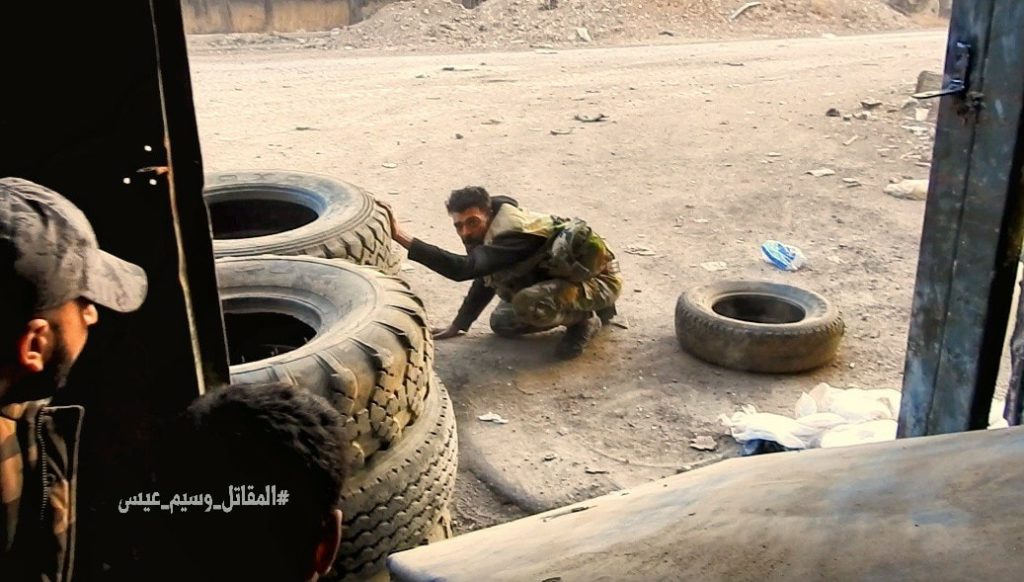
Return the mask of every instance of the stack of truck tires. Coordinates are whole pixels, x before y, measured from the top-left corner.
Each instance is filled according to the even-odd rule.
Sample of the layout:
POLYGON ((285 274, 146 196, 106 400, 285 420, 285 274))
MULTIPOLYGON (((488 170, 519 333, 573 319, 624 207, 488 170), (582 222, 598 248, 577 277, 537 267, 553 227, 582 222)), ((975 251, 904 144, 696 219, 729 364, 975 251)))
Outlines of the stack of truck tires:
POLYGON ((363 189, 319 175, 276 172, 239 172, 207 175, 204 194, 211 217, 220 294, 227 332, 232 383, 283 382, 321 396, 346 418, 345 435, 349 442, 347 462, 351 475, 343 492, 344 536, 332 580, 364 580, 383 572, 388 554, 450 536, 448 505, 453 494, 457 461, 457 443, 454 414, 447 392, 432 370, 433 347, 423 303, 397 275, 401 258, 392 245, 388 216, 363 189))

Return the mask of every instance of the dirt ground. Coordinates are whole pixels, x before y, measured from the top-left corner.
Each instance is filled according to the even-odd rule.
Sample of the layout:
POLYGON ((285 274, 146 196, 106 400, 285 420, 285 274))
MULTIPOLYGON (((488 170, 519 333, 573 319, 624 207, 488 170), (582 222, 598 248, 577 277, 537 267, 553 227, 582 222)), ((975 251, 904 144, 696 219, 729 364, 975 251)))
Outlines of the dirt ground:
MULTIPOLYGON (((821 381, 839 387, 900 388, 924 202, 896 199, 882 192, 891 179, 927 178, 932 126, 903 106, 921 69, 941 70, 946 33, 935 30, 882 35, 509 52, 382 56, 369 51, 197 50, 190 61, 206 170, 279 169, 327 174, 361 185, 392 204, 412 234, 454 250, 461 248, 441 205, 451 188, 481 184, 496 194, 512 195, 528 208, 585 218, 618 249, 627 283, 619 308, 625 328, 609 327, 579 361, 561 363, 551 356, 557 333, 513 342, 491 336, 484 319, 466 336, 437 345, 437 368, 455 400, 462 443, 462 468, 454 511, 460 533, 672 474, 737 453, 736 446, 716 418, 749 403, 764 411, 790 414, 799 395, 821 381), (848 327, 838 360, 820 371, 796 376, 753 375, 714 368, 683 354, 675 340, 673 315, 676 298, 686 288, 725 278, 762 279, 792 283, 819 291, 839 305, 848 327), (779 271, 760 260, 759 245, 770 238, 796 245, 808 256, 809 266, 793 274, 779 271), (825 116, 827 109, 858 115, 866 98, 882 102, 863 119, 825 116), (719 450, 701 453, 688 445, 697 434, 714 436, 719 450), (602 123, 580 123, 573 116, 600 114, 609 117, 602 123), (476 420, 490 411, 509 421, 501 425, 476 420), (816 179, 807 171, 829 167, 836 174, 816 179), (725 271, 711 272, 701 264, 724 261, 725 271)), ((403 272, 427 304, 436 325, 452 319, 468 286, 449 282, 413 264, 403 272)))

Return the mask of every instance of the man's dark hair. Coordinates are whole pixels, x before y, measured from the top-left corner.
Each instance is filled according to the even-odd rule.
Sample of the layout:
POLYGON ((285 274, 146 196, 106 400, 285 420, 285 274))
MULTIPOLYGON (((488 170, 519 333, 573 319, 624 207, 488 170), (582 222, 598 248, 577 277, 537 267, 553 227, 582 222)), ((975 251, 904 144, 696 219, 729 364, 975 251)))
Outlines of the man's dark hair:
POLYGON ((229 513, 193 509, 186 514, 167 516, 172 526, 188 536, 180 550, 182 559, 193 561, 198 579, 278 580, 304 580, 327 521, 338 507, 346 472, 346 441, 343 436, 344 418, 323 399, 304 390, 281 384, 233 386, 213 391, 196 400, 186 411, 181 434, 174 437, 176 475, 160 484, 161 495, 171 496, 178 492, 167 487, 183 487, 182 494, 211 494, 215 504, 229 501, 229 487, 252 485, 258 495, 268 486, 276 486, 276 492, 288 491, 284 505, 234 507, 229 513))
POLYGON ((450 195, 446 203, 446 208, 449 213, 460 213, 473 208, 478 208, 487 212, 491 212, 491 199, 489 193, 482 187, 474 186, 470 186, 461 189, 453 190, 450 195))
POLYGON ((25 331, 27 322, 33 318, 36 299, 35 291, 16 273, 14 265, 18 257, 16 249, 10 241, 0 239, 0 366, 14 363, 16 359, 15 345, 17 341, 25 331))

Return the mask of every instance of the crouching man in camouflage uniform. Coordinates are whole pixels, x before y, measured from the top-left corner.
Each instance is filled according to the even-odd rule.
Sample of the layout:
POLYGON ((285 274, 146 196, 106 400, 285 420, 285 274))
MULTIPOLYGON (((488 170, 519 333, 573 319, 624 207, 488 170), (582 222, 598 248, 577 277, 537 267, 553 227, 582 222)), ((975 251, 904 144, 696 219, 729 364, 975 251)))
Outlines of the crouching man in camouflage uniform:
POLYGON ((78 446, 84 411, 80 406, 49 406, 49 400, 62 385, 86 343, 89 327, 98 322, 97 304, 122 312, 134 311, 142 305, 148 287, 144 270, 101 251, 86 216, 66 198, 37 184, 16 178, 1 178, 0 183, 0 580, 70 581, 75 542, 78 446))
POLYGON ((444 340, 466 332, 496 294, 502 300, 491 316, 491 329, 500 336, 509 337, 545 331, 564 325, 566 332, 556 350, 556 355, 566 359, 577 357, 606 322, 615 315, 615 303, 621 293, 622 281, 614 255, 603 240, 583 221, 530 212, 519 207, 515 199, 499 196, 492 198, 481 186, 452 191, 446 205, 456 230, 466 247, 467 256, 451 253, 412 237, 403 230, 388 206, 394 240, 409 250, 409 258, 452 280, 458 281, 475 280, 450 328, 435 331, 435 338, 444 340))

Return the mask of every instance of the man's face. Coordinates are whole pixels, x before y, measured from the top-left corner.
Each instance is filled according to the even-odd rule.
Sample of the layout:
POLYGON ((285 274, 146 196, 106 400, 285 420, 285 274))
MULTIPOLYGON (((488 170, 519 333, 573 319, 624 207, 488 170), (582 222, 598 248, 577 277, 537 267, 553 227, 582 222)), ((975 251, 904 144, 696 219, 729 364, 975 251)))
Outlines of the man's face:
POLYGON ((84 299, 79 299, 69 302, 52 311, 48 318, 54 329, 54 335, 56 339, 55 350, 52 366, 56 373, 57 387, 62 387, 67 378, 71 368, 85 347, 88 336, 88 328, 98 322, 98 313, 95 305, 84 299))
POLYGON ((461 212, 454 212, 450 213, 456 232, 462 240, 467 249, 475 247, 483 244, 485 236, 490 225, 491 213, 483 209, 477 208, 471 208, 461 212))

